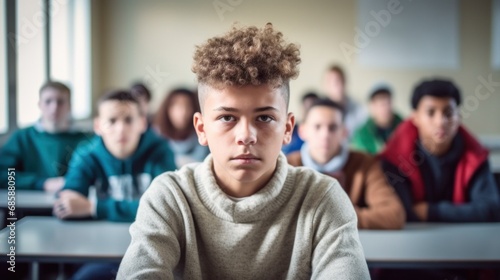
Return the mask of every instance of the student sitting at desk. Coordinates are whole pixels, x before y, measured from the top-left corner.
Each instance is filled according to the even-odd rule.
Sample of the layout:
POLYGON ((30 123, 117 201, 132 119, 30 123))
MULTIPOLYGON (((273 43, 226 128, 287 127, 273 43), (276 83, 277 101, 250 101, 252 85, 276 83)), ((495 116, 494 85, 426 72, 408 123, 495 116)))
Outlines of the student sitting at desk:
POLYGON ((68 163, 74 150, 80 142, 91 137, 91 134, 78 131, 71 120, 70 89, 62 83, 50 81, 44 84, 39 91, 39 106, 41 113, 40 119, 33 125, 15 132, 0 150, 0 169, 4 171, 0 176, 0 186, 7 188, 7 168, 16 168, 16 189, 43 190, 47 192, 55 192, 61 189, 65 183, 64 176, 67 171, 68 163))
POLYGON ((136 221, 130 227, 131 243, 120 265, 117 279, 210 279, 370 279, 358 235, 356 215, 348 198, 336 180, 308 169, 290 167, 281 151, 282 145, 290 141, 294 124, 294 115, 288 112, 289 79, 298 76, 299 51, 296 45, 286 43, 281 34, 269 24, 261 30, 255 27, 235 28, 223 36, 210 39, 196 50, 193 69, 198 78, 201 113, 195 113, 194 123, 200 143, 210 146, 211 153, 203 163, 190 164, 175 172, 169 172, 157 177, 141 199, 136 221))
POLYGON ((364 125, 355 132, 351 142, 353 149, 363 151, 372 154, 377 154, 384 148, 386 143, 393 132, 402 121, 402 118, 394 110, 392 106, 392 94, 391 89, 387 86, 379 85, 370 93, 369 100, 370 118, 366 121, 364 125))
POLYGON ((412 117, 405 121, 397 128, 382 154, 383 164, 387 177, 398 193, 406 209, 408 221, 453 222, 485 222, 500 221, 500 196, 488 162, 488 151, 480 145, 476 139, 461 125, 459 113, 461 98, 459 90, 452 82, 445 80, 429 80, 421 83, 414 90, 411 102, 413 109, 412 117))
POLYGON ((100 99, 98 104, 98 115, 94 122, 94 129, 97 135, 92 142, 79 148, 75 153, 71 161, 64 188, 59 194, 59 200, 55 202, 54 213, 60 218, 68 218, 92 216, 99 219, 105 219, 115 221, 133 221, 137 210, 139 199, 154 177, 166 171, 175 170, 174 157, 167 143, 149 130, 146 134, 146 119, 140 108, 138 101, 127 91, 114 91, 107 94, 100 99), (95 194, 88 195, 90 186, 95 187, 95 194))
POLYGON ((344 110, 341 105, 328 99, 318 99, 305 114, 305 118, 299 129, 299 134, 305 141, 300 150, 288 155, 288 162, 294 166, 305 166, 317 171, 336 178, 349 196, 354 206, 358 219, 358 227, 362 229, 401 229, 406 221, 403 207, 397 195, 387 181, 383 173, 379 162, 373 157, 364 153, 349 150, 347 129, 344 125, 344 110))
MULTIPOLYGON (((137 100, 128 91, 113 91, 103 96, 98 102, 98 115, 95 120, 94 127, 97 136, 90 144, 80 147, 75 153, 71 161, 64 188, 59 194, 59 198, 55 203, 53 213, 61 219, 93 216, 98 219, 105 219, 113 221, 125 221, 129 222, 135 219, 140 197, 149 186, 152 179, 162 173, 175 169, 174 157, 166 142, 149 130, 145 133, 147 125, 145 117, 137 100), (90 185, 96 189, 89 194, 90 185)), ((85 265, 75 274, 74 279, 112 279, 116 274, 118 264, 95 263, 85 265)))

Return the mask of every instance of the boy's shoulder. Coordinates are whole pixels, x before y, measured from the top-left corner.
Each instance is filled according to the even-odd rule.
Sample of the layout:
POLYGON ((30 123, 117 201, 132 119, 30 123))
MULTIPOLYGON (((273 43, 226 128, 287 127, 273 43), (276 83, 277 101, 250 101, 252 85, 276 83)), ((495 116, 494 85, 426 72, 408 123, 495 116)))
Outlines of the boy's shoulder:
POLYGON ((80 142, 75 149, 74 154, 80 157, 87 157, 94 153, 97 153, 97 149, 102 145, 102 141, 100 141, 100 137, 96 135, 89 137, 85 140, 80 142))

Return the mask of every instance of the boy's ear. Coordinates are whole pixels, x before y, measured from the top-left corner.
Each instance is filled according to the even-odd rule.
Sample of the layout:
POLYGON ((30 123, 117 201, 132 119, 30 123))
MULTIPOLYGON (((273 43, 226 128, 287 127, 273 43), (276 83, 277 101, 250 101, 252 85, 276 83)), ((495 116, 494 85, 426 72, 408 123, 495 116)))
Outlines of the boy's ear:
POLYGON ((93 125, 94 131, 95 134, 100 136, 101 134, 101 129, 99 121, 99 117, 95 117, 93 121, 93 125))
POLYGON ((412 122, 415 126, 419 127, 418 116, 416 110, 413 110, 411 114, 410 113, 410 118, 412 122))
POLYGON ((194 127, 198 137, 198 140, 199 144, 204 146, 208 146, 208 142, 207 139, 204 125, 203 118, 202 114, 200 112, 196 112, 193 117, 193 121, 194 127))
POLYGON ((285 128, 285 132, 283 140, 283 145, 289 144, 290 143, 292 139, 293 131, 295 124, 295 117, 293 113, 291 112, 289 112, 287 118, 286 126, 285 128))

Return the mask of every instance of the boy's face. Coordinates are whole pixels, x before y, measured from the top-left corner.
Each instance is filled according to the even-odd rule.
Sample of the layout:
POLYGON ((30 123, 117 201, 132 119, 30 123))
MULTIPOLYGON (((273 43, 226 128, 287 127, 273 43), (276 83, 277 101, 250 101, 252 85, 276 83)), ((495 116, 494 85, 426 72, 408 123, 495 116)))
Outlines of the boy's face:
POLYGON ((340 75, 337 71, 329 71, 325 74, 324 81, 324 88, 325 92, 329 95, 327 96, 334 101, 342 103, 344 98, 344 96, 345 86, 341 76, 340 75))
POLYGON ((322 164, 326 163, 339 153, 342 143, 347 138, 347 131, 344 126, 342 120, 342 113, 337 109, 325 106, 316 106, 310 109, 304 123, 299 128, 299 136, 309 145, 309 152, 311 156, 317 163, 322 164))
POLYGON ((41 111, 41 117, 43 121, 57 125, 68 121, 71 107, 70 102, 70 97, 68 92, 59 90, 54 88, 45 88, 40 94, 39 107, 41 111))
POLYGON ((213 157, 214 171, 217 179, 225 185, 230 185, 246 183, 253 185, 266 183, 271 177, 276 167, 277 160, 283 144, 289 144, 294 124, 294 117, 292 113, 287 113, 287 107, 280 88, 274 89, 266 85, 256 86, 235 87, 229 86, 220 90, 207 86, 203 93, 202 114, 198 113, 194 114, 194 123, 199 139, 200 144, 209 146, 213 157))
POLYGON ((310 97, 303 100, 302 105, 302 116, 304 117, 309 109, 314 103, 314 102, 318 99, 314 97, 310 97))
POLYGON ((380 94, 375 96, 374 96, 369 105, 371 114, 377 125, 382 126, 389 126, 393 118, 393 114, 391 98, 388 94, 380 94))
MULTIPOLYGON (((429 143, 433 147, 437 147, 450 144, 457 132, 460 122, 459 111, 455 100, 449 97, 441 98, 430 96, 424 96, 420 101, 416 109, 413 113, 413 122, 416 126, 418 128, 420 140, 424 143, 429 143)), ((428 151, 432 153, 434 151, 428 151)))
POLYGON ((191 99, 186 95, 178 94, 172 98, 172 102, 169 109, 168 114, 171 122, 174 127, 179 130, 184 130, 188 128, 193 125, 193 119, 194 109, 191 103, 191 99))
POLYGON ((108 101, 105 101, 99 105, 98 111, 99 115, 94 121, 94 127, 96 134, 101 136, 106 147, 111 154, 117 158, 124 159, 133 154, 137 148, 140 138, 146 127, 146 121, 143 115, 140 114, 138 105, 130 102, 123 102, 112 100, 108 101))

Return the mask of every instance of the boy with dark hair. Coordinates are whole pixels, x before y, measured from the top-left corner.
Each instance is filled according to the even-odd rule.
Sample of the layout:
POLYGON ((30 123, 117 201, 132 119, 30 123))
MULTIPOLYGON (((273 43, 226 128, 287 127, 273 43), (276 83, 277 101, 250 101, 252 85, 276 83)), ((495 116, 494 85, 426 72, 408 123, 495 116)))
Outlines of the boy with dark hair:
POLYGON ((203 163, 184 166, 180 171, 166 173, 157 178, 142 198, 137 217, 130 229, 132 241, 122 261, 118 275, 119 279, 172 279, 179 277, 186 279, 293 279, 369 279, 369 274, 358 237, 356 215, 347 197, 337 181, 308 169, 290 167, 281 151, 282 144, 289 143, 295 121, 292 113, 287 112, 289 96, 289 80, 298 75, 299 51, 296 45, 286 43, 281 33, 274 30, 270 23, 263 28, 234 28, 224 36, 212 38, 196 49, 193 70, 198 77, 201 112, 194 115, 194 123, 200 143, 209 146, 211 153, 203 163))
POLYGON ((346 76, 344 71, 340 65, 331 65, 326 72, 323 81, 323 89, 327 96, 331 100, 340 104, 345 108, 345 118, 344 122, 347 129, 349 137, 350 139, 355 131, 364 124, 368 117, 368 113, 365 107, 357 102, 350 96, 348 94, 346 88, 346 76))
POLYGON ((500 221, 500 198, 498 189, 488 163, 488 151, 460 124, 459 107, 461 100, 459 89, 449 80, 429 80, 421 83, 414 90, 411 102, 413 109, 411 118, 403 122, 396 130, 381 155, 383 165, 389 180, 397 191, 405 207, 408 221, 451 222, 485 222, 500 221))
POLYGON ((376 154, 382 150, 385 146, 385 144, 398 125, 402 122, 402 118, 398 114, 394 112, 392 105, 392 90, 387 86, 383 85, 375 88, 371 93, 369 97, 369 107, 371 116, 362 127, 355 132, 351 141, 352 147, 357 150, 363 151, 372 154, 376 154))
MULTIPOLYGON (((68 163, 74 150, 80 142, 90 137, 92 134, 79 131, 72 124, 71 115, 70 89, 65 85, 59 82, 49 81, 40 88, 38 105, 41 112, 41 118, 33 125, 15 132, 0 150, 0 169, 5 170, 12 168, 16 168, 16 189, 43 190, 47 192, 56 192, 64 186, 64 176, 67 171, 68 163)), ((7 172, 2 172, 0 179, 1 187, 7 187, 7 172)))
MULTIPOLYGON (((135 219, 140 197, 149 186, 153 178, 166 171, 175 170, 174 156, 167 143, 157 136, 150 130, 146 130, 146 120, 138 101, 127 91, 117 90, 104 95, 98 102, 98 114, 94 121, 94 129, 97 135, 92 142, 79 148, 75 153, 71 161, 64 188, 59 194, 59 198, 55 203, 53 212, 60 219, 90 217, 109 220, 130 222, 135 219)), ((111 279, 115 277, 119 264, 115 263, 88 263, 77 271, 72 279, 111 279)))
POLYGON ((150 90, 143 83, 137 82, 131 86, 130 93, 136 98, 140 105, 141 109, 141 110, 146 117, 146 118, 148 122, 148 126, 150 125, 152 121, 152 117, 150 114, 150 104, 152 97, 150 90))
MULTIPOLYGON (((286 155, 299 150, 304 142, 299 136, 298 131, 298 123, 296 123, 293 131, 292 138, 289 144, 283 146, 282 149, 283 153, 286 155)), ((312 92, 308 92, 302 96, 301 102, 302 104, 302 116, 304 117, 307 111, 311 106, 319 97, 316 93, 312 92)))
POLYGON ((55 203, 54 212, 59 218, 71 218, 92 216, 99 219, 106 219, 114 221, 133 221, 138 207, 139 199, 143 193, 148 187, 153 178, 166 171, 175 170, 174 157, 166 142, 151 132, 146 133, 146 121, 138 102, 128 91, 112 91, 101 98, 98 103, 98 115, 94 121, 94 129, 97 135, 92 142, 79 148, 75 153, 71 161, 64 188, 59 194, 59 200, 55 203), (95 189, 95 193, 89 196, 89 189, 92 185, 95 189))
POLYGON ((299 128, 299 134, 305 142, 300 150, 287 156, 289 163, 294 166, 304 166, 333 177, 338 180, 350 198, 356 212, 360 229, 400 229, 404 226, 405 220, 404 209, 397 195, 387 181, 377 160, 368 154, 349 150, 347 139, 347 131, 343 122, 344 110, 341 105, 328 99, 320 99, 313 104, 308 111, 303 122, 299 128))

